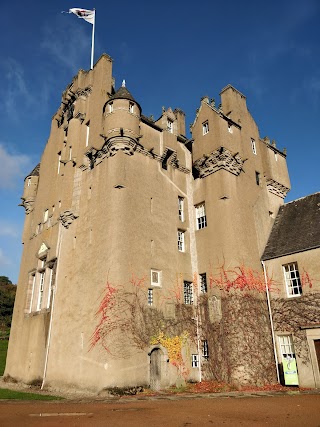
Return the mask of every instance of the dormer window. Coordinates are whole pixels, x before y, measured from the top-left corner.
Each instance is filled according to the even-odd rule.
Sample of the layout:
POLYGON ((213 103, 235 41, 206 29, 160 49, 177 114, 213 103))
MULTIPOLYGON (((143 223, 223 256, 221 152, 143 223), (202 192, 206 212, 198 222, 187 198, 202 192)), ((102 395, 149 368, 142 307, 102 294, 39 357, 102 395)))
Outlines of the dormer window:
POLYGON ((208 121, 204 122, 202 125, 203 135, 207 134, 209 131, 209 126, 208 121))
POLYGON ((129 103, 129 111, 130 113, 134 113, 134 103, 130 102, 129 103))
POLYGON ((167 130, 171 133, 173 133, 173 121, 169 119, 167 119, 167 130))

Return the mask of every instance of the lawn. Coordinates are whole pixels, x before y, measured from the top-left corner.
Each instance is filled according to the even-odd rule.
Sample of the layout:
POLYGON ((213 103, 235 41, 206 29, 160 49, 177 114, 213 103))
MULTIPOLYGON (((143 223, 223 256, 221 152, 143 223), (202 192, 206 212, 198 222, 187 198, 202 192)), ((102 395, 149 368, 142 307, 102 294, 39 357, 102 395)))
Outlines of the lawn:
POLYGON ((63 399, 61 397, 46 395, 31 393, 29 393, 19 392, 7 389, 0 389, 0 400, 4 399, 29 400, 46 400, 44 401, 52 400, 59 400, 63 399))
POLYGON ((0 376, 2 376, 5 368, 6 356, 7 354, 8 340, 0 340, 0 376))

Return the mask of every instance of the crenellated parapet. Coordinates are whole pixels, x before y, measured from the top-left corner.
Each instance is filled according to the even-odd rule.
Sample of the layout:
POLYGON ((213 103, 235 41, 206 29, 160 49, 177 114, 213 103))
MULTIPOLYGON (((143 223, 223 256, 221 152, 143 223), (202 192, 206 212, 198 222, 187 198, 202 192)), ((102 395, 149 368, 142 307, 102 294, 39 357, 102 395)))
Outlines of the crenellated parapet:
POLYGON ((109 139, 99 151, 93 148, 87 151, 86 155, 88 159, 87 163, 80 166, 81 171, 82 170, 92 169, 96 164, 100 163, 103 159, 114 156, 117 152, 122 151, 129 156, 133 156, 136 152, 141 154, 162 164, 162 167, 166 169, 166 165, 169 165, 175 169, 187 174, 190 173, 191 170, 180 164, 177 154, 174 150, 167 148, 164 151, 162 155, 155 153, 153 149, 148 150, 139 142, 133 138, 122 136, 124 137, 117 137, 109 139))
POLYGON ((227 148, 221 147, 208 155, 205 155, 199 159, 194 162, 194 168, 199 171, 200 178, 203 178, 222 169, 227 171, 237 176, 242 172, 245 160, 242 159, 239 153, 233 154, 227 148))

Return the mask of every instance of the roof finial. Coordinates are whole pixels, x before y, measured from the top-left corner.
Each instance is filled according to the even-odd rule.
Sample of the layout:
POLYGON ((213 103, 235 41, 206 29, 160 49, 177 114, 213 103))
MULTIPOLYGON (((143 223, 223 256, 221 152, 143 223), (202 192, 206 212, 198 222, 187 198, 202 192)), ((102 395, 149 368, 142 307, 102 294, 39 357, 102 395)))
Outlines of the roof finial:
POLYGON ((126 81, 123 79, 122 83, 122 87, 126 87, 126 81))

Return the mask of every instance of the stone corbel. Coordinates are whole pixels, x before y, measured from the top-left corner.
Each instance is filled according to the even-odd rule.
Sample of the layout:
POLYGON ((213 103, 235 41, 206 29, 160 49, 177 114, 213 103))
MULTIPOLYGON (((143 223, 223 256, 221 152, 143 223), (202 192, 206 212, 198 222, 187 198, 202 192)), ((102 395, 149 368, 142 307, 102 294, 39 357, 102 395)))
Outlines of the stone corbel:
POLYGON ((20 206, 24 207, 25 211, 26 216, 27 215, 33 211, 34 207, 34 198, 30 198, 26 199, 21 197, 22 201, 18 206, 20 206))
POLYGON ((67 229, 69 228, 69 227, 76 218, 78 218, 78 215, 75 215, 71 210, 67 210, 60 214, 59 219, 62 225, 67 229))

